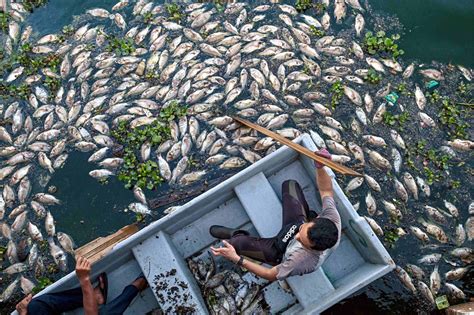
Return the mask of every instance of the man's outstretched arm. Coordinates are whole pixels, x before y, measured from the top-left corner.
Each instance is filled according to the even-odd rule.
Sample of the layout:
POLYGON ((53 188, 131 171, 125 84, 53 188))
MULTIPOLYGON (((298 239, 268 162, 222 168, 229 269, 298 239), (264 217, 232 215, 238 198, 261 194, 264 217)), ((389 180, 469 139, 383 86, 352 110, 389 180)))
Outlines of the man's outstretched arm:
MULTIPOLYGON (((242 267, 248 270, 258 276, 267 280, 272 281, 276 280, 277 272, 276 267, 268 268, 259 264, 258 264, 246 259, 244 259, 242 263, 242 267)), ((234 247, 228 242, 224 240, 224 247, 216 248, 211 246, 211 250, 215 256, 222 256, 235 263, 239 262, 240 256, 236 252, 234 247)))
POLYGON ((98 307, 93 288, 92 284, 90 280, 91 264, 86 258, 82 257, 78 257, 76 264, 76 275, 79 280, 83 295, 83 302, 84 314, 89 315, 98 315, 98 307))
MULTIPOLYGON (((326 197, 333 197, 333 194, 332 179, 324 169, 324 165, 321 164, 317 162, 315 162, 316 170, 316 180, 318 188, 320 193, 321 199, 322 200, 326 197)), ((322 149, 324 150, 316 151, 315 154, 329 159, 332 157, 326 149, 322 149)))

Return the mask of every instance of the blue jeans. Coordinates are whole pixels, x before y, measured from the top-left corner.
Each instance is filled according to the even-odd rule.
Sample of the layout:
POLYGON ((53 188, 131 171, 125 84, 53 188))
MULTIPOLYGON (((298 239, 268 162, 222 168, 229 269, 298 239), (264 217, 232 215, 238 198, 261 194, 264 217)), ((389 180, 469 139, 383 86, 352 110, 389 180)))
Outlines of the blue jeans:
MULTIPOLYGON (((78 288, 55 293, 45 294, 35 298, 28 304, 28 314, 35 315, 54 315, 73 310, 83 306, 83 297, 81 288, 78 288)), ((115 315, 123 313, 138 293, 138 289, 132 285, 126 286, 121 294, 109 303, 105 305, 100 305, 99 310, 99 314, 115 315)))

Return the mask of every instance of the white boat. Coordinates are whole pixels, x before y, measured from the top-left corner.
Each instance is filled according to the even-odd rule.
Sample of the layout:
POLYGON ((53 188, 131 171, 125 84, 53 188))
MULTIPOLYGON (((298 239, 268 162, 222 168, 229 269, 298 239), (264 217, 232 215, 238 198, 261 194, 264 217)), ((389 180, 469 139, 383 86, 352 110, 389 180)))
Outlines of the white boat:
MULTIPOLYGON (((264 236, 273 236, 279 231, 281 223, 281 183, 289 178, 298 181, 303 190, 310 208, 319 212, 321 208, 315 180, 315 170, 313 161, 287 147, 283 147, 274 152, 182 206, 174 212, 152 223, 127 239, 115 245, 112 251, 93 266, 93 277, 105 271, 108 275, 109 283, 108 301, 112 299, 143 270, 151 287, 140 293, 124 314, 144 314, 159 307, 167 313, 177 313, 177 307, 185 308, 199 314, 209 313, 198 285, 185 260, 202 252, 217 241, 208 234, 209 227, 214 224, 242 228, 264 236), (164 275, 160 279, 175 287, 177 292, 157 289, 155 275, 164 275)), ((336 203, 342 222, 342 234, 340 245, 331 253, 322 266, 312 273, 288 278, 291 293, 280 289, 278 282, 269 282, 253 278, 262 285, 264 297, 271 313, 296 314, 318 314, 396 268, 395 264, 364 218, 358 215, 337 183, 334 173, 327 169, 332 177, 336 203)), ((43 290, 40 294, 65 290, 78 286, 76 275, 72 272, 43 290)), ((309 135, 305 134, 293 140, 311 150, 317 150, 309 135)), ((70 313, 79 315, 81 309, 70 313)))

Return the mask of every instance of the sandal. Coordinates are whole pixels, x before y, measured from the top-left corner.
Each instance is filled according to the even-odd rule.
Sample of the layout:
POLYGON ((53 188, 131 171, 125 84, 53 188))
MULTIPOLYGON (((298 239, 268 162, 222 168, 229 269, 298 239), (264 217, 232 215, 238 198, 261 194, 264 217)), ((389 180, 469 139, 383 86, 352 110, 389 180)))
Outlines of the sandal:
POLYGON ((99 285, 98 286, 101 293, 103 297, 104 301, 103 305, 107 303, 108 287, 108 281, 107 274, 104 272, 98 276, 99 285))

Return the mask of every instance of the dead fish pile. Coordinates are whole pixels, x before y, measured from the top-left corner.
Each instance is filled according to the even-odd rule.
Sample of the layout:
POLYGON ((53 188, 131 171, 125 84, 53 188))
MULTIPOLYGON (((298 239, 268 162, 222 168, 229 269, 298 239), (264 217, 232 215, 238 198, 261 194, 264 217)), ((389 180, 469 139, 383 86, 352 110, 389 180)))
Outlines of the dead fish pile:
MULTIPOLYGON (((440 93, 454 93, 447 83, 470 83, 473 71, 460 66, 408 64, 365 54, 360 36, 366 24, 358 0, 325 2, 329 8, 318 16, 300 15, 292 5, 272 4, 255 6, 244 3, 229 3, 221 13, 213 4, 195 3, 183 6, 183 19, 177 22, 169 17, 163 5, 144 0, 133 2, 121 0, 110 10, 92 9, 79 19, 71 36, 48 34, 37 40, 31 37, 32 29, 12 21, 6 41, 7 53, 26 43, 32 44, 32 53, 42 56, 53 53, 60 58, 59 74, 47 68, 28 76, 20 65, 2 78, 10 84, 28 84, 32 91, 27 100, 11 99, 0 105, 0 118, 10 123, 0 126, 0 178, 3 188, 0 204, 2 243, 11 255, 11 264, 22 263, 16 248, 27 230, 26 247, 38 253, 35 242, 43 239, 43 234, 55 238, 54 218, 47 207, 60 202, 51 195, 32 191, 32 187, 45 187, 52 173, 63 166, 72 150, 91 153, 88 161, 98 165, 89 175, 100 180, 116 175, 124 160, 113 155, 114 141, 110 133, 120 122, 127 121, 131 129, 153 124, 162 110, 177 100, 188 106, 187 115, 169 123, 172 138, 155 147, 145 143, 140 150, 141 161, 152 160, 157 163, 161 176, 173 187, 190 185, 200 181, 211 172, 242 168, 273 152, 279 146, 274 141, 234 122, 232 115, 244 117, 291 139, 307 131, 319 147, 327 147, 335 161, 364 169, 364 178, 348 180, 345 190, 361 213, 364 206, 359 201, 365 200, 368 223, 380 237, 385 233, 380 224, 387 220, 408 222, 410 233, 422 242, 455 243, 459 250, 474 238, 474 221, 471 210, 467 222, 457 222, 465 216, 448 199, 444 210, 432 203, 430 183, 425 173, 409 167, 407 157, 413 139, 437 137, 442 152, 457 160, 468 159, 474 144, 471 140, 450 138, 440 129, 435 106, 428 104, 426 80, 441 81, 440 93), (414 124, 410 130, 399 130, 384 123, 385 114, 390 113, 408 113, 414 124), (127 39, 136 48, 129 52, 108 50, 111 36, 127 39), (401 96, 394 106, 384 98, 402 81, 410 92, 401 96), (329 106, 334 84, 341 84, 341 103, 336 107, 329 106), (61 80, 60 88, 54 94, 43 82, 46 77, 61 80), (369 85, 364 79, 372 70, 381 75, 380 83, 369 85), (423 209, 420 220, 407 220, 409 208, 423 209), (190 170, 190 154, 200 157, 199 170, 190 170), (343 32, 335 32, 333 25, 344 20, 343 32), (313 28, 325 30, 326 36, 314 35, 313 28), (454 221, 457 227, 448 229, 454 221)), ((59 240, 60 247, 54 239, 48 239, 52 258, 64 270, 69 246, 59 240)), ((134 188, 135 201, 127 209, 144 215, 152 214, 142 189, 134 188)), ((29 253, 27 267, 41 269, 42 259, 31 259, 29 253)), ((17 265, 13 270, 23 270, 25 266, 17 265)))
POLYGON ((188 259, 188 265, 196 280, 199 284, 209 308, 212 314, 260 314, 264 312, 264 307, 263 303, 264 299, 260 286, 254 283, 250 283, 242 278, 238 273, 232 270, 228 270, 217 272, 215 262, 213 256, 209 253, 209 259, 199 259, 201 258, 188 259))

